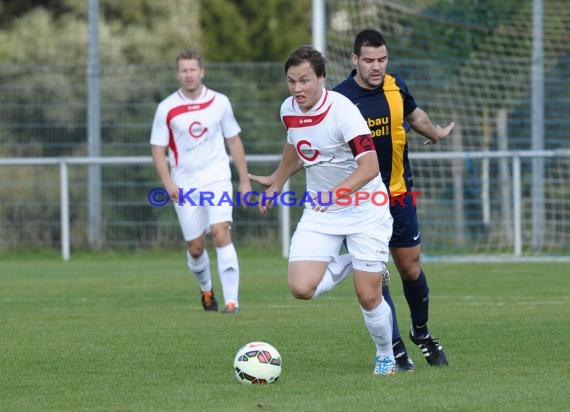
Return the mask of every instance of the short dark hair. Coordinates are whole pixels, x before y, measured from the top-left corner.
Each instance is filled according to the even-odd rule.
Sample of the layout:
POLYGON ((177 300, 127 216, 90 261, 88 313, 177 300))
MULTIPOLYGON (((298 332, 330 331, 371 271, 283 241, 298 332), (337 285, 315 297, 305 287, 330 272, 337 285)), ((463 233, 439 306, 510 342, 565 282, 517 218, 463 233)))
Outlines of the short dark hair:
POLYGON ((354 41, 354 46, 353 50, 354 54, 359 55, 361 51, 362 47, 376 47, 387 46, 386 42, 382 35, 379 31, 372 29, 364 29, 357 34, 354 41))
POLYGON ((310 45, 304 45, 294 50, 290 55, 285 64, 285 73, 287 73, 290 67, 299 65, 306 61, 309 62, 317 77, 326 77, 326 59, 323 54, 310 45))
POLYGON ((198 51, 194 50, 186 50, 179 52, 176 58, 176 67, 178 70, 178 62, 181 60, 197 60, 201 69, 203 66, 203 60, 201 55, 198 51))

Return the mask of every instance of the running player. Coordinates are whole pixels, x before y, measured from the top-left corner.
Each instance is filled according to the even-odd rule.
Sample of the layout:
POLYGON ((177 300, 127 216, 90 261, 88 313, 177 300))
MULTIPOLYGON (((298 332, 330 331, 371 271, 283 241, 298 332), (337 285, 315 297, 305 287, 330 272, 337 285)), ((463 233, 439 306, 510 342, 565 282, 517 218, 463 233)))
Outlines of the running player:
POLYGON ((206 87, 202 82, 205 72, 202 58, 197 51, 184 51, 176 57, 176 77, 181 87, 161 102, 157 106, 151 133, 152 157, 157 172, 174 205, 184 238, 187 243, 187 264, 199 283, 203 308, 207 311, 218 311, 218 305, 213 289, 209 258, 206 247, 206 234, 210 231, 217 255, 218 271, 225 304, 224 313, 237 313, 239 309, 238 291, 240 274, 237 253, 231 238, 232 202, 214 202, 215 206, 200 200, 200 192, 215 193, 215 199, 232 195, 231 172, 225 142, 227 144, 240 179, 240 194, 251 191, 243 145, 239 134, 241 130, 236 120, 228 97, 206 87), (167 158, 169 148, 170 172, 167 158), (190 202, 185 197, 191 192, 190 202))
POLYGON ((297 169, 299 158, 306 171, 306 191, 312 194, 312 202, 308 202, 291 241, 288 271, 288 282, 291 293, 298 299, 312 299, 326 272, 337 274, 345 269, 336 258, 342 242, 346 241, 350 259, 354 274, 354 285, 365 323, 376 348, 374 375, 390 375, 396 371, 392 347, 391 309, 382 298, 382 274, 385 270, 389 252, 388 245, 392 230, 392 221, 387 204, 376 206, 369 200, 362 200, 356 206, 356 198, 386 190, 379 173, 379 166, 368 126, 356 107, 346 97, 323 88, 326 61, 322 54, 310 46, 302 46, 292 53, 284 65, 290 96, 281 105, 281 118, 287 130, 287 141, 284 147, 282 159, 275 173, 273 183, 261 196, 260 212, 265 213, 272 205, 271 197, 281 192, 286 181, 297 169))

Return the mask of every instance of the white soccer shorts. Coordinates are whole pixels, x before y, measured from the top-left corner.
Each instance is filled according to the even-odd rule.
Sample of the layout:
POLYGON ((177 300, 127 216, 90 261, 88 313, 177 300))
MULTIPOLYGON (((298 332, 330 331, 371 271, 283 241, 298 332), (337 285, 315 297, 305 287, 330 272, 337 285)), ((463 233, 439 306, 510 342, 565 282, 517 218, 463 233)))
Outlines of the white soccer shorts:
POLYGON ((315 212, 306 208, 291 240, 289 256, 289 261, 329 261, 334 257, 338 255, 342 242, 346 238, 348 252, 356 259, 364 261, 379 262, 388 262, 389 250, 388 244, 392 233, 392 218, 389 212, 385 213, 381 210, 359 216, 360 218, 367 217, 357 223, 347 224, 346 220, 332 214, 327 216, 327 212, 315 212))
MULTIPOLYGON (((232 223, 233 199, 234 199, 232 183, 229 181, 220 181, 212 183, 208 188, 199 188, 192 192, 190 196, 193 202, 188 201, 181 205, 177 202, 173 201, 175 210, 183 233, 184 239, 187 241, 193 240, 210 231, 210 226, 217 223, 228 222, 232 223)), ((181 187, 186 194, 192 187, 181 187)))

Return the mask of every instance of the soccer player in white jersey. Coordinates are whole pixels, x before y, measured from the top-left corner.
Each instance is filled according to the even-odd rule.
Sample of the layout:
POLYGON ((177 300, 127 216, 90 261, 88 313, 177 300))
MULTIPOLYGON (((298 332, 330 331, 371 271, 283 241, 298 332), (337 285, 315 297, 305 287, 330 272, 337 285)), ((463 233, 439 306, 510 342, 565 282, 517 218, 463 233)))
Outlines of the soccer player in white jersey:
POLYGON ((210 262, 206 247, 206 234, 210 232, 216 249, 219 275, 225 306, 224 313, 237 313, 239 309, 238 291, 239 285, 239 267, 237 254, 231 238, 230 227, 232 220, 232 201, 218 201, 232 198, 231 172, 225 142, 227 144, 240 179, 240 193, 251 191, 243 145, 239 134, 241 130, 234 116, 231 104, 227 96, 207 88, 202 82, 205 72, 202 58, 197 51, 184 51, 176 57, 176 75, 181 87, 161 102, 157 106, 151 133, 152 156, 155 167, 165 188, 173 202, 187 247, 188 266, 198 280, 203 308, 207 311, 218 311, 218 304, 213 291, 210 262), (208 196, 213 196, 214 202, 203 200, 208 196), (169 149, 170 171, 167 157, 169 149))
POLYGON ((287 130, 287 141, 284 147, 282 159, 275 173, 273 182, 262 195, 259 208, 263 214, 273 205, 271 198, 281 191, 285 182, 297 169, 299 157, 306 171, 307 189, 314 201, 308 203, 292 238, 289 255, 288 282, 291 293, 298 299, 309 299, 318 294, 318 288, 327 270, 339 277, 342 271, 350 270, 350 260, 353 266, 355 291, 364 317, 365 324, 376 347, 374 375, 388 375, 396 372, 391 342, 392 338, 391 309, 382 298, 382 275, 385 270, 389 252, 388 244, 392 231, 392 221, 387 202, 371 202, 374 193, 387 193, 380 176, 378 162, 367 124, 357 108, 346 97, 323 88, 326 61, 322 54, 311 46, 302 46, 292 53, 284 65, 291 96, 281 105, 281 118, 287 130), (339 247, 345 240, 349 254, 338 256, 339 247))

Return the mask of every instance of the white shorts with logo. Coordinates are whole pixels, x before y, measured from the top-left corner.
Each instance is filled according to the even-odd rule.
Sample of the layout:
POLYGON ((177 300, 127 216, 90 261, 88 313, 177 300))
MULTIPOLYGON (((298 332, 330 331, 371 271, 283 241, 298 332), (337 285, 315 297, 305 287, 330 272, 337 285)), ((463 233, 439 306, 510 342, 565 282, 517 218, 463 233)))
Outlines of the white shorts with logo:
POLYGON ((338 256, 342 242, 346 239, 348 252, 356 259, 374 262, 388 262, 389 250, 388 244, 391 237, 393 220, 387 206, 375 206, 370 203, 338 212, 316 212, 309 208, 305 209, 296 229, 291 241, 289 256, 289 261, 329 261, 334 257, 338 256))
MULTIPOLYGON (((210 226, 217 223, 228 222, 232 222, 233 198, 233 187, 231 181, 220 181, 212 183, 208 188, 198 188, 189 195, 191 202, 187 201, 181 205, 177 201, 173 201, 175 210, 183 233, 184 239, 187 241, 193 240, 210 231, 210 226)), ((184 193, 188 193, 193 187, 179 184, 184 193)))

